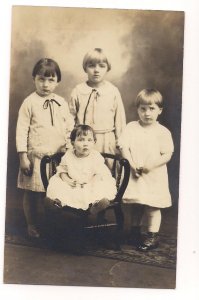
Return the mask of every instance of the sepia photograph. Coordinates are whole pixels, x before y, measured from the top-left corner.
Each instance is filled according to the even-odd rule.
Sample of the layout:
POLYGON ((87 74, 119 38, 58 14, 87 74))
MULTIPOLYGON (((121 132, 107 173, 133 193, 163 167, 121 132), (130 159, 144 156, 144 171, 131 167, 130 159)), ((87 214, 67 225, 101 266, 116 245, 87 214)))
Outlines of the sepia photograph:
POLYGON ((178 243, 178 227, 179 185, 183 67, 184 29, 185 16, 183 11, 58 7, 13 5, 12 10, 10 68, 7 172, 4 263, 4 284, 102 287, 176 289, 176 267, 178 243))

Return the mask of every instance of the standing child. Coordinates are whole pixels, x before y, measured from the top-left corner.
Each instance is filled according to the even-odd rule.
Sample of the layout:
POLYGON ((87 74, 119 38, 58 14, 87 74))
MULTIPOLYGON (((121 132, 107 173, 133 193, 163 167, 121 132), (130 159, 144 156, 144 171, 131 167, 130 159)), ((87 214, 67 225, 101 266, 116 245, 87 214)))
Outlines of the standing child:
POLYGON ((68 105, 64 99, 53 92, 61 80, 61 72, 57 63, 53 60, 45 57, 37 62, 33 69, 32 75, 36 90, 27 97, 22 104, 19 111, 16 134, 16 138, 17 152, 19 153, 20 165, 18 180, 18 187, 24 189, 23 206, 28 228, 28 232, 29 236, 38 238, 40 235, 36 225, 37 202, 41 200, 42 192, 45 192, 40 175, 40 164, 41 158, 45 155, 50 155, 61 151, 65 152, 66 148, 70 146, 69 137, 69 132, 73 129, 74 123, 69 111, 68 105))
POLYGON ((158 245, 158 234, 161 222, 161 208, 163 208, 171 206, 171 198, 168 185, 168 177, 166 165, 171 158, 174 148, 170 131, 159 123, 157 120, 162 111, 163 100, 160 92, 154 89, 144 89, 137 95, 136 103, 139 121, 130 122, 126 127, 120 139, 120 144, 123 156, 128 159, 132 170, 131 175, 127 189, 124 195, 124 203, 134 203, 134 212, 136 212, 133 219, 132 236, 132 241, 137 245, 139 250, 144 251, 156 248, 158 245), (141 220, 144 212, 147 219, 147 236, 141 241, 141 220))
POLYGON ((99 152, 93 149, 96 141, 95 133, 91 127, 87 125, 78 125, 71 133, 71 142, 73 146, 73 149, 69 149, 62 158, 60 164, 57 168, 57 173, 50 178, 47 190, 47 197, 55 201, 57 205, 70 207, 90 212, 94 214, 99 212, 106 208, 117 193, 115 180, 112 176, 110 171, 104 162, 104 159, 99 152))
POLYGON ((94 129, 97 139, 95 147, 99 152, 105 152, 115 154, 118 143, 118 139, 126 124, 124 107, 119 90, 111 83, 105 80, 105 77, 107 73, 111 68, 110 62, 101 48, 96 48, 86 54, 83 60, 83 70, 87 73, 88 79, 86 82, 79 84, 73 89, 69 106, 71 113, 74 117, 76 125, 81 124, 85 124, 89 125, 94 129))

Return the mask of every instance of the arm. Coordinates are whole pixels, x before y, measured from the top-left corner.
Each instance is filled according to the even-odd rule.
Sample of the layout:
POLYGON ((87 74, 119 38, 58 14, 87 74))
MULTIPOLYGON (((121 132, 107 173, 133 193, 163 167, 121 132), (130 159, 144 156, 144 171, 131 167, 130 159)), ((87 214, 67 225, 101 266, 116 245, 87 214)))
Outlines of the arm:
MULTIPOLYGON (((68 156, 67 151, 66 154, 63 156, 59 165, 57 168, 57 174, 64 182, 68 183, 71 187, 75 187, 76 185, 76 181, 72 178, 71 177, 68 172, 67 160, 68 156)), ((68 151, 70 151, 69 149, 68 151)))
POLYGON ((126 117, 123 102, 119 91, 117 89, 117 92, 115 98, 116 103, 115 120, 115 129, 116 145, 118 148, 118 140, 120 136, 126 125, 126 117))
POLYGON ((154 162, 150 163, 150 162, 146 164, 143 168, 142 172, 144 173, 148 173, 154 169, 155 169, 164 165, 168 163, 170 160, 172 156, 172 152, 168 152, 170 153, 165 153, 161 154, 161 156, 154 162))
POLYGON ((17 152, 27 152, 28 148, 28 136, 30 127, 31 119, 31 107, 28 101, 25 100, 22 104, 19 110, 17 123, 16 132, 16 142, 17 152))
POLYGON ((141 175, 141 174, 137 168, 134 161, 133 162, 132 156, 130 150, 127 146, 122 146, 120 149, 121 152, 123 157, 128 160, 132 171, 132 175, 137 178, 141 175))
POLYGON ((32 166, 30 161, 27 155, 28 145, 27 146, 28 140, 28 135, 30 126, 31 114, 31 110, 30 106, 27 101, 24 101, 20 108, 18 116, 16 132, 16 142, 17 152, 19 153, 20 167, 22 171, 25 175, 30 176, 32 175, 32 166))
POLYGON ((32 165, 27 155, 27 152, 19 152, 20 166, 21 169, 24 174, 24 175, 29 176, 33 175, 32 174, 32 165))
POLYGON ((71 115, 73 119, 74 124, 76 125, 77 123, 77 114, 79 110, 79 101, 78 96, 76 90, 76 88, 74 88, 71 94, 71 97, 68 104, 69 106, 69 110, 71 115))
POLYGON ((74 119, 72 115, 69 110, 69 107, 68 102, 65 102, 65 106, 64 106, 66 117, 66 133, 65 137, 66 143, 66 149, 70 148, 72 147, 70 139, 70 135, 72 130, 73 130, 74 126, 74 119))
POLYGON ((162 166, 168 163, 170 160, 172 156, 174 150, 174 146, 172 136, 169 130, 164 127, 163 128, 159 137, 160 145, 160 155, 156 160, 152 161, 149 160, 143 167, 143 172, 146 173, 150 172, 152 170, 162 166))
POLYGON ((72 187, 76 187, 76 181, 71 178, 68 173, 60 173, 60 177, 62 180, 63 181, 67 183, 72 187))
POLYGON ((137 166, 134 159, 133 160, 133 155, 130 148, 129 140, 130 138, 133 134, 131 126, 131 123, 127 124, 121 135, 119 139, 118 144, 121 154, 124 158, 128 160, 130 165, 133 177, 138 178, 141 174, 141 170, 137 168, 137 166))

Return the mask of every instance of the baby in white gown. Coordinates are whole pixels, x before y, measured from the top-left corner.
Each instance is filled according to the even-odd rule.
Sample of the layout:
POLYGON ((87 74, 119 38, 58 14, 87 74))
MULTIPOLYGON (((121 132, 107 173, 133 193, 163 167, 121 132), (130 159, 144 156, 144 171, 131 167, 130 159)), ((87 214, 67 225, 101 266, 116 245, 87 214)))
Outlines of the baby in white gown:
POLYGON ((50 178, 47 190, 47 197, 58 202, 63 206, 67 206, 78 209, 86 210, 90 208, 91 213, 98 212, 106 208, 114 198, 116 194, 116 183, 104 161, 104 159, 100 153, 94 149, 96 138, 93 129, 87 125, 78 125, 71 133, 71 142, 73 146, 73 149, 69 149, 62 158, 60 165, 57 168, 57 173, 50 178))

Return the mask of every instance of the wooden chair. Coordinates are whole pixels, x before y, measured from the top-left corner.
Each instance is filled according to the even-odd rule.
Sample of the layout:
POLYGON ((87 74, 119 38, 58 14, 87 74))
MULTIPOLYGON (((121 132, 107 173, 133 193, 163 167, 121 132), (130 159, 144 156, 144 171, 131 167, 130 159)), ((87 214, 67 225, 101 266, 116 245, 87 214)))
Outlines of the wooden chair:
MULTIPOLYGON (((116 180, 117 193, 114 200, 110 206, 105 209, 101 214, 100 212, 100 218, 96 218, 94 222, 93 221, 89 223, 89 221, 85 222, 83 226, 84 231, 92 231, 97 234, 97 231, 115 228, 117 233, 122 231, 123 228, 124 218, 121 206, 122 198, 128 184, 130 172, 130 166, 128 160, 122 158, 118 155, 115 155, 107 153, 102 153, 103 157, 110 162, 112 162, 112 167, 111 171, 112 175, 116 180), (114 220, 109 221, 107 216, 111 210, 114 216, 114 220)), ((59 164, 64 153, 58 153, 51 156, 44 156, 41 161, 41 165, 40 167, 42 182, 46 191, 48 185, 48 181, 50 177, 56 173, 56 168, 59 164)), ((117 242, 119 243, 119 239, 117 242)))

